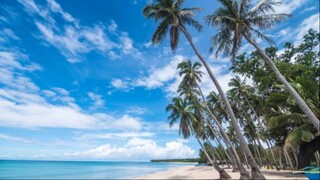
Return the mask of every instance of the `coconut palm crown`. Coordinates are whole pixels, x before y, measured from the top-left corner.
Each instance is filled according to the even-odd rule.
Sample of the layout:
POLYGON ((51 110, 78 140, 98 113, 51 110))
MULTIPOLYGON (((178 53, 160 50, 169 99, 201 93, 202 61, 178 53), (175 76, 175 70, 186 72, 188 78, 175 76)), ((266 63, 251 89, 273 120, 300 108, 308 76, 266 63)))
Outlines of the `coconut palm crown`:
POLYGON ((272 0, 261 0, 254 6, 250 0, 219 0, 222 6, 219 8, 212 14, 205 17, 206 22, 210 25, 220 27, 217 33, 212 39, 213 44, 210 50, 213 51, 216 45, 216 56, 221 52, 227 55, 232 54, 232 60, 234 60, 239 49, 241 45, 242 37, 254 39, 256 37, 266 40, 272 44, 272 40, 261 32, 261 30, 270 29, 283 20, 290 16, 289 14, 283 14, 275 13, 274 6, 280 5, 280 3, 276 1, 272 0))
POLYGON ((145 6, 143 10, 143 13, 146 18, 153 18, 155 22, 159 22, 159 25, 154 33, 152 37, 152 43, 155 44, 161 43, 167 35, 169 28, 170 30, 170 45, 172 50, 175 51, 177 48, 179 40, 179 36, 181 28, 185 28, 185 25, 189 25, 194 27, 200 32, 202 28, 202 26, 198 21, 193 18, 196 11, 201 11, 203 8, 181 8, 182 3, 183 5, 184 0, 157 0, 156 3, 145 6))
POLYGON ((194 109, 194 107, 185 100, 184 100, 180 98, 173 98, 172 103, 167 106, 166 109, 167 112, 170 112, 170 116, 169 114, 168 119, 170 127, 172 127, 175 123, 179 122, 179 135, 182 134, 185 139, 189 137, 190 137, 191 133, 192 133, 192 129, 191 127, 193 123, 197 122, 197 121, 193 113, 194 109))

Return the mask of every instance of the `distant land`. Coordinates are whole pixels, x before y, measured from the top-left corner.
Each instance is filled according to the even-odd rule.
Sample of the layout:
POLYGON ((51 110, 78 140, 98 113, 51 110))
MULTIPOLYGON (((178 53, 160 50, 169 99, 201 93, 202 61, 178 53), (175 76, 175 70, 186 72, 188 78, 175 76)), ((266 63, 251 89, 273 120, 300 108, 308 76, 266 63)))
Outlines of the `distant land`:
POLYGON ((200 159, 198 158, 188 158, 186 159, 159 159, 149 160, 152 162, 177 162, 190 163, 190 162, 194 163, 198 163, 200 159))

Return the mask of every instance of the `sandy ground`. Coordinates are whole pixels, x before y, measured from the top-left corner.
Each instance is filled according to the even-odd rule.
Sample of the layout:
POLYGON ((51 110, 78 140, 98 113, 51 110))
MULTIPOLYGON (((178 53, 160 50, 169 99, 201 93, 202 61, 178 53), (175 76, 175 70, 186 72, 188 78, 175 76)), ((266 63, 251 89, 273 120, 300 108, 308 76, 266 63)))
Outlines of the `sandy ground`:
MULTIPOLYGON (((213 167, 204 166, 200 167, 192 166, 194 165, 188 165, 190 166, 186 166, 173 168, 163 171, 151 174, 140 177, 136 177, 135 179, 218 179, 219 175, 217 171, 215 171, 213 167)), ((263 173, 267 179, 275 179, 279 180, 286 179, 308 179, 302 174, 294 174, 293 175, 291 171, 281 170, 283 171, 269 170, 262 170, 263 173)), ((232 169, 226 169, 227 173, 233 178, 231 179, 239 179, 241 175, 237 172, 232 172, 232 169)))

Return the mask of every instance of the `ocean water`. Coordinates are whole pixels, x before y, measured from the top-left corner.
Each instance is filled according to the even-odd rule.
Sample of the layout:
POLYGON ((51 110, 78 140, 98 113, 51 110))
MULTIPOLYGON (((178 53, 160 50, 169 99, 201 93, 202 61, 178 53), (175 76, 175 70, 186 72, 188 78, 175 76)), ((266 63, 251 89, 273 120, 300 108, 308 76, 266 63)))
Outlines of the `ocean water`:
POLYGON ((140 162, 107 162, 79 161, 36 161, 14 160, 0 160, 0 179, 87 179, 126 178, 135 177, 175 167, 186 165, 186 163, 162 163, 140 162))

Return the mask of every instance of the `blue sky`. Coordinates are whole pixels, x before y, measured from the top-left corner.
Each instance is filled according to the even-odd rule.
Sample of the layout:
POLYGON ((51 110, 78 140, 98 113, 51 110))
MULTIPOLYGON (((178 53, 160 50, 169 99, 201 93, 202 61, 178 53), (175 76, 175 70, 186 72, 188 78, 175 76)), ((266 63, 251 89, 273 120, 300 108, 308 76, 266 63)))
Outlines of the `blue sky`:
MULTIPOLYGON (((179 48, 175 54, 171 53, 168 40, 161 45, 151 46, 150 39, 156 26, 153 21, 144 19, 141 10, 150 1, 144 0, 128 0, 106 1, 94 0, 88 1, 70 0, 66 1, 56 0, 0 0, 0 159, 60 159, 83 160, 146 160, 156 158, 172 158, 197 157, 199 147, 194 139, 184 140, 179 136, 177 126, 169 128, 165 108, 174 95, 180 79, 175 69, 177 64, 185 59, 197 60, 184 37, 180 39, 179 48)), ((293 13, 295 15, 265 34, 272 37, 280 47, 287 41, 299 43, 309 28, 319 29, 319 0, 283 0, 284 6, 277 7, 277 12, 293 13)), ((215 58, 208 51, 210 44, 210 38, 216 31, 204 24, 203 17, 216 9, 219 5, 215 0, 187 0, 184 6, 203 7, 204 11, 198 14, 197 18, 204 26, 204 31, 200 33, 190 29, 197 47, 208 61, 225 91, 228 90, 227 82, 234 76, 229 70, 228 56, 215 58)), ((208 77, 204 75, 202 87, 205 93, 215 90, 208 77)), ((252 51, 252 47, 244 42, 240 52, 252 51)), ((267 45, 263 42, 259 42, 262 47, 267 45)))

